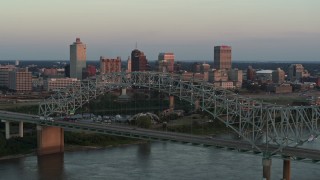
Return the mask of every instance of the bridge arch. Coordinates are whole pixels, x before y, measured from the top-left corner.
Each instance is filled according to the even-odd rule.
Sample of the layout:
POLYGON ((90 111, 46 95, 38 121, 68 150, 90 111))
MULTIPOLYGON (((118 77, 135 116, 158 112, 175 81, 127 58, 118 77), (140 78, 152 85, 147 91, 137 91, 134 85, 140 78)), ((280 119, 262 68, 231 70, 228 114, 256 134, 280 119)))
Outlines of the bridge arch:
POLYGON ((278 150, 288 146, 297 146, 302 144, 307 141, 311 136, 316 138, 319 134, 318 123, 320 115, 320 110, 318 106, 302 106, 296 107, 283 106, 259 102, 252 99, 240 96, 230 91, 215 87, 209 83, 193 79, 184 79, 181 75, 153 72, 134 72, 130 73, 111 73, 84 80, 78 84, 74 84, 54 94, 39 105, 39 115, 47 117, 56 112, 62 112, 67 114, 81 107, 85 104, 103 94, 115 89, 138 86, 160 91, 175 96, 192 104, 199 103, 201 109, 209 114, 214 118, 221 121, 228 127, 235 131, 241 137, 253 145, 256 149, 260 149, 259 145, 264 144, 272 144, 278 146, 278 150))

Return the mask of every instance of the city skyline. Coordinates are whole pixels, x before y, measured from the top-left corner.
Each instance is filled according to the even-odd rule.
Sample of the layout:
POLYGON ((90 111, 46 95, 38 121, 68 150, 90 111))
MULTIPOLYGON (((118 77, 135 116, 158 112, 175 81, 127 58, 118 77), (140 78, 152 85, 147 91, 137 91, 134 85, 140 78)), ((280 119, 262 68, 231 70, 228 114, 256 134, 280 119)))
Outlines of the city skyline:
POLYGON ((0 31, 0 60, 69 60, 68 46, 76 37, 80 37, 87 45, 87 60, 99 60, 100 56, 112 57, 121 56, 124 60, 135 47, 137 41, 139 50, 143 51, 149 60, 156 60, 159 52, 173 52, 178 60, 200 60, 213 61, 213 46, 226 45, 231 46, 233 50, 233 61, 261 61, 265 60, 298 61, 315 61, 320 60, 320 54, 318 50, 320 46, 320 24, 313 20, 320 16, 318 9, 320 2, 315 0, 306 1, 294 0, 259 2, 252 0, 244 0, 240 2, 229 2, 218 0, 201 0, 197 1, 185 0, 168 0, 156 1, 139 0, 135 1, 123 0, 117 0, 103 1, 99 0, 85 1, 74 0, 66 1, 58 0, 53 2, 36 0, 26 2, 19 0, 1 2, 0 20, 2 27, 0 31))

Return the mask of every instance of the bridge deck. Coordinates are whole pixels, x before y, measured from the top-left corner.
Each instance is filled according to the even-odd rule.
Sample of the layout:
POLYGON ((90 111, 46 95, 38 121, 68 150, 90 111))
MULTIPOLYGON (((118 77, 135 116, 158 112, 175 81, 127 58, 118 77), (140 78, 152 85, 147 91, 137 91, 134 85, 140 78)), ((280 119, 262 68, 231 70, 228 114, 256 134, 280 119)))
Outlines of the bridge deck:
MULTIPOLYGON (((113 125, 110 124, 102 126, 101 124, 91 123, 68 122, 64 121, 56 121, 40 120, 40 116, 9 112, 4 111, 0 111, 0 119, 4 120, 13 121, 22 121, 26 122, 40 125, 45 126, 54 126, 61 127, 67 130, 76 131, 87 131, 89 132, 106 134, 118 136, 128 137, 153 141, 169 141, 187 143, 196 144, 194 145, 212 146, 220 148, 225 148, 242 152, 263 153, 254 148, 249 142, 238 140, 215 138, 204 136, 171 132, 146 129, 139 128, 127 126, 113 125)), ((308 159, 314 162, 320 161, 320 150, 291 147, 284 147, 281 152, 277 152, 277 155, 281 155, 282 158, 290 157, 297 160, 304 159, 308 159)), ((268 144, 270 145, 260 144, 259 148, 266 152, 272 152, 278 148, 277 146, 268 144)))

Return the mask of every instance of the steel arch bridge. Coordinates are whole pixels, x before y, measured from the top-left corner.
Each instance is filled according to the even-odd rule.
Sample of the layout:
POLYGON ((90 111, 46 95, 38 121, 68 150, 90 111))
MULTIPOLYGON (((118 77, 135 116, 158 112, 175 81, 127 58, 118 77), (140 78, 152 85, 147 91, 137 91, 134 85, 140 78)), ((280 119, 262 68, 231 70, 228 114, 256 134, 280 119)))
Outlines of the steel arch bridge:
POLYGON ((44 101, 39 106, 39 115, 46 117, 52 116, 55 113, 62 112, 67 114, 80 108, 85 104, 101 95, 116 89, 131 87, 144 87, 166 93, 169 95, 175 96, 190 103, 199 105, 200 109, 206 112, 223 123, 234 131, 243 139, 249 142, 253 148, 260 150, 261 144, 272 144, 278 147, 277 152, 288 146, 293 147, 301 145, 311 137, 317 137, 320 133, 318 127, 320 112, 319 106, 283 106, 260 102, 249 98, 243 97, 227 90, 215 87, 209 83, 197 80, 191 79, 187 81, 182 79, 181 75, 152 72, 133 72, 131 73, 111 73, 84 80, 59 91, 44 101))

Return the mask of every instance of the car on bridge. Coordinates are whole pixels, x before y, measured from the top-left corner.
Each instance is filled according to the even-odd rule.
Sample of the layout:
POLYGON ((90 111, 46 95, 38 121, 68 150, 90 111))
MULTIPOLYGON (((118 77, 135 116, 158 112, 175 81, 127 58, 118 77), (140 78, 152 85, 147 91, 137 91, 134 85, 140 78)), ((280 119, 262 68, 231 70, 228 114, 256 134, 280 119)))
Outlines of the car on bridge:
POLYGON ((48 117, 40 116, 39 119, 45 121, 53 121, 55 120, 51 117, 48 117))

